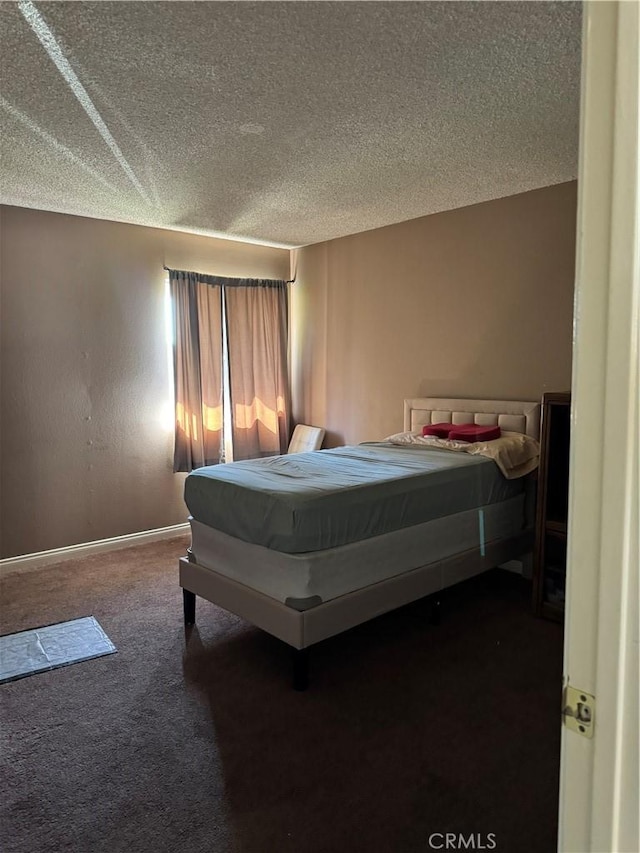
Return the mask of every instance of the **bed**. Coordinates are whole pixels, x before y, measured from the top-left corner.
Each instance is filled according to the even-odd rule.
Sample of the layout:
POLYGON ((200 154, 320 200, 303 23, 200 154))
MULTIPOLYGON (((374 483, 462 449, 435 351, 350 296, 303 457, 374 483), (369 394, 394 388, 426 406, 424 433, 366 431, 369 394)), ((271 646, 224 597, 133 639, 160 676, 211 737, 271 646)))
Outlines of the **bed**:
POLYGON ((185 499, 190 512, 191 546, 179 562, 179 578, 183 593, 185 624, 194 625, 196 596, 201 596, 281 639, 293 649, 293 681, 295 689, 305 689, 308 682, 308 649, 316 643, 424 596, 435 595, 447 587, 529 552, 533 541, 531 478, 537 459, 530 450, 525 473, 514 468, 513 477, 493 452, 510 437, 537 449, 541 409, 537 402, 433 398, 413 398, 404 401, 404 431, 378 442, 199 469, 185 480, 185 499), (422 437, 422 427, 437 423, 498 425, 505 439, 489 443, 491 452, 485 454, 479 444, 454 447, 452 442, 422 437))

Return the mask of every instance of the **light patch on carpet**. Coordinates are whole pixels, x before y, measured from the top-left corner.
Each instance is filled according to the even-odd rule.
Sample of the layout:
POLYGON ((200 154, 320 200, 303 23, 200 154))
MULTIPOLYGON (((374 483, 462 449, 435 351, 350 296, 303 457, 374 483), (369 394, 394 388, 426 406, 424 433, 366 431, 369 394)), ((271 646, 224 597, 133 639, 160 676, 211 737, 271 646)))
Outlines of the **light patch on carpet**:
POLYGON ((94 617, 90 616, 0 637, 0 683, 11 681, 41 672, 114 653, 116 648, 94 617))

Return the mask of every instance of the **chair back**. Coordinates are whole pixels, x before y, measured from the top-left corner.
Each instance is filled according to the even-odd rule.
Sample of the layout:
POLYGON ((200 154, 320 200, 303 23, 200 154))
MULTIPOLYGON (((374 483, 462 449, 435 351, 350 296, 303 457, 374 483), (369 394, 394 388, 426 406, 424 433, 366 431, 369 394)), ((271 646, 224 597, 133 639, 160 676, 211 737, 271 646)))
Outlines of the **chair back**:
POLYGON ((288 454, 309 451, 319 450, 324 439, 325 433, 325 429, 302 424, 298 424, 295 428, 287 451, 288 454))

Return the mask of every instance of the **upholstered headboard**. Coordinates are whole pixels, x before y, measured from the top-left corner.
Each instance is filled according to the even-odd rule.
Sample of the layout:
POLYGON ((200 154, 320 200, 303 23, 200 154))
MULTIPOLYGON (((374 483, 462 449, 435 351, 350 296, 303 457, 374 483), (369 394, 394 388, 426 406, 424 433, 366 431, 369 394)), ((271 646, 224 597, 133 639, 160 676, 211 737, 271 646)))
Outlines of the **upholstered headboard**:
POLYGON ((446 398, 413 398, 404 400, 404 431, 420 430, 424 425, 435 423, 473 423, 481 425, 500 426, 503 430, 523 433, 539 440, 540 426, 540 403, 529 401, 508 401, 446 398))

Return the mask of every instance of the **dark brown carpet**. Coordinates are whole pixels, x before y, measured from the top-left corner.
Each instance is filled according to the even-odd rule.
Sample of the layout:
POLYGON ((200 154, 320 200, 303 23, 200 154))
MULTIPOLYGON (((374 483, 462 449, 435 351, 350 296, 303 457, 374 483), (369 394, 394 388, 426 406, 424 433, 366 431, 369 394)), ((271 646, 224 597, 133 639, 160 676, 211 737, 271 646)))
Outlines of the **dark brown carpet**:
POLYGON ((186 640, 176 566, 187 540, 179 539, 123 550, 2 580, 2 634, 93 614, 118 648, 117 654, 1 685, 4 853, 164 851, 198 853, 426 853, 431 833, 494 833, 498 852, 552 853, 556 848, 562 638, 560 626, 531 616, 527 583, 499 569, 445 593, 441 626, 429 625, 427 602, 416 603, 321 644, 312 651, 310 691, 296 694, 290 687, 290 655, 287 646, 199 598, 197 626, 186 640))

